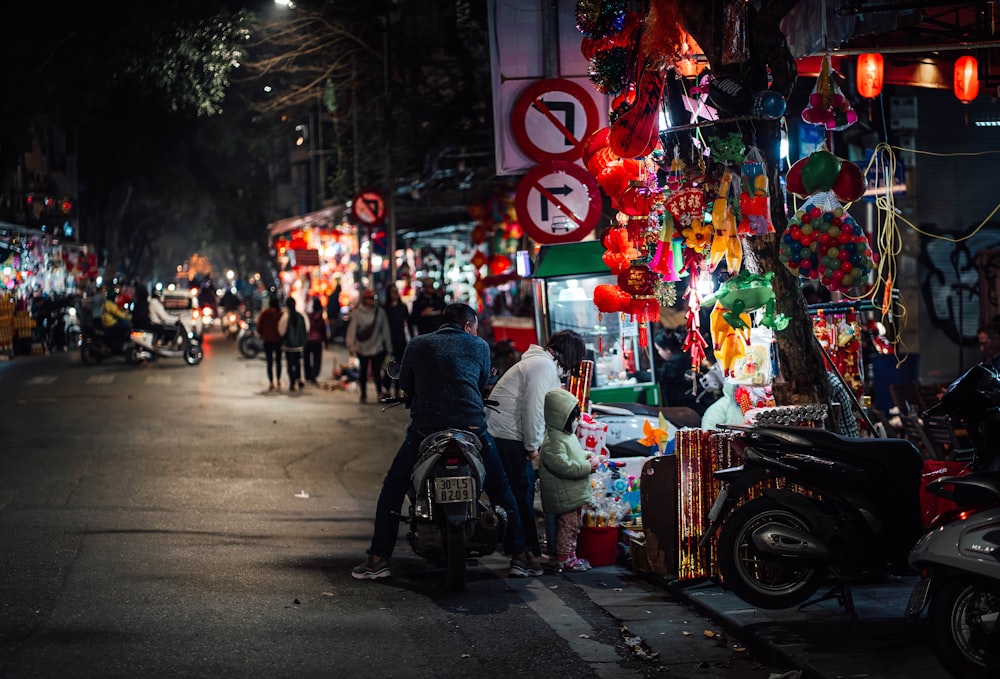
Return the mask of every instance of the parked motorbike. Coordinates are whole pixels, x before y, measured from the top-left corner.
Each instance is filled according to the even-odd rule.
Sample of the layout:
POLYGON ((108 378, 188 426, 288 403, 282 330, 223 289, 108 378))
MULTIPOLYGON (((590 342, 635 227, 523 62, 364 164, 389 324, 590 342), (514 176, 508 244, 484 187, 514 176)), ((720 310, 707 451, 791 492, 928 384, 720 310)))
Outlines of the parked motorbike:
POLYGON ((134 357, 126 350, 131 343, 126 340, 120 343, 116 337, 113 341, 107 334, 105 329, 97 326, 83 328, 80 345, 81 361, 86 365, 97 365, 106 359, 118 356, 124 357, 127 362, 134 361, 134 357))
POLYGON ((241 328, 237 337, 237 344, 240 354, 245 358, 252 359, 257 357, 264 349, 264 342, 257 330, 255 320, 252 318, 241 323, 241 328))
MULTIPOLYGON (((470 561, 493 553, 501 543, 506 523, 506 514, 501 507, 492 508, 481 500, 485 479, 485 467, 480 454, 482 445, 478 437, 471 432, 457 429, 448 429, 428 435, 420 444, 418 460, 411 475, 411 487, 408 492, 409 505, 406 514, 400 517, 409 525, 407 539, 414 552, 428 561, 444 568, 446 588, 456 592, 465 588, 466 568, 470 561)), ((383 397, 379 403, 390 406, 405 402, 404 397, 383 397)), ((392 379, 398 378, 398 364, 392 361, 386 371, 392 379)))
POLYGON ((37 321, 37 337, 49 352, 66 350, 80 347, 80 328, 76 316, 76 311, 73 298, 67 295, 55 295, 42 298, 32 306, 32 316, 37 321))
MULTIPOLYGON (((848 438, 822 429, 781 425, 756 426, 725 426, 735 433, 730 444, 743 459, 743 465, 714 472, 723 486, 708 516, 710 524, 700 543, 704 549, 718 529, 718 567, 726 586, 747 603, 763 609, 786 608, 806 603, 829 577, 834 587, 823 599, 835 597, 855 616, 849 582, 883 573, 909 574, 908 553, 923 533, 920 498, 923 458, 910 442, 899 439, 848 438), (761 482, 783 478, 783 487, 764 488, 751 500, 749 491, 761 482)), ((994 431, 1000 423, 1000 380, 994 372, 980 364, 955 381, 942 397, 937 410, 953 415, 967 427, 976 449, 973 468, 988 465, 998 454, 982 444, 984 432, 994 431)))
POLYGON ((940 664, 955 676, 964 679, 985 679, 1000 676, 1000 472, 975 472, 961 477, 945 477, 928 484, 927 491, 950 501, 961 507, 937 517, 909 555, 909 564, 922 575, 910 598, 906 611, 906 617, 917 618, 930 601, 928 623, 930 644, 940 664))
POLYGON ((188 365, 198 365, 204 357, 204 353, 200 343, 179 319, 174 326, 176 333, 174 338, 158 344, 156 333, 150 330, 133 330, 130 335, 130 345, 125 348, 126 360, 131 363, 151 362, 161 358, 183 358, 188 365))

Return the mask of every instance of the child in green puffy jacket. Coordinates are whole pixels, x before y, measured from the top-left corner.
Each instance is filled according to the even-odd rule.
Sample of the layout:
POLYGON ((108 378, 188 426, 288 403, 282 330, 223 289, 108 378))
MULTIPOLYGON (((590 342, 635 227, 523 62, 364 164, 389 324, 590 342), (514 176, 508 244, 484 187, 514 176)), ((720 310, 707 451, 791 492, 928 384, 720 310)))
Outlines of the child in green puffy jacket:
POLYGON ((574 431, 581 412, 575 395, 564 389, 554 389, 546 393, 544 408, 546 430, 539 457, 539 475, 542 505, 545 513, 557 515, 556 544, 557 570, 584 571, 591 567, 586 560, 578 558, 576 552, 578 539, 582 525, 582 508, 590 502, 592 496, 589 476, 599 463, 597 455, 588 459, 574 431))

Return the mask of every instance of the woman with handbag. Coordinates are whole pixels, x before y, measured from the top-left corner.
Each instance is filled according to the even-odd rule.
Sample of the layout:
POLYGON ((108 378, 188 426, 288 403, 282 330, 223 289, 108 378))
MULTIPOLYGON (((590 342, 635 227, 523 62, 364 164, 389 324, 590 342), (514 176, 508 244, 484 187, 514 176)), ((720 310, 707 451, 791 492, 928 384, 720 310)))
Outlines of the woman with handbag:
POLYGON ((386 315, 376 303, 376 297, 374 291, 366 289, 362 291, 360 304, 353 310, 346 333, 345 344, 351 356, 356 356, 359 360, 359 373, 360 403, 367 403, 367 386, 369 374, 376 387, 380 399, 383 395, 380 373, 386 355, 392 348, 390 331, 386 315))

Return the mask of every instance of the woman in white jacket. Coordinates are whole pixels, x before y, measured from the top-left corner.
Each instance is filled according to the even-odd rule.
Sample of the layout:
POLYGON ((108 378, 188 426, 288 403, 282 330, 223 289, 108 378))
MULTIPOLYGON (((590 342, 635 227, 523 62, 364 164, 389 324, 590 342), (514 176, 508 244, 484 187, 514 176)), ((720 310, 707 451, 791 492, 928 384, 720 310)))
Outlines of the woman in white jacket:
POLYGON ((547 392, 562 387, 562 380, 567 373, 577 375, 586 350, 582 337, 574 331, 563 330, 552 335, 544 348, 533 343, 522 355, 521 359, 503 374, 490 393, 490 399, 499 402, 496 409, 487 409, 488 432, 494 437, 518 506, 524 530, 527 550, 541 557, 535 519, 534 501, 535 483, 534 461, 538 456, 545 433, 544 403, 547 392))
POLYGON ((369 371, 376 386, 379 398, 383 397, 381 371, 386 355, 391 349, 391 336, 386 314, 377 306, 375 292, 366 288, 361 295, 361 301, 353 311, 346 331, 345 344, 351 356, 357 356, 359 363, 360 403, 367 403, 367 386, 369 371))

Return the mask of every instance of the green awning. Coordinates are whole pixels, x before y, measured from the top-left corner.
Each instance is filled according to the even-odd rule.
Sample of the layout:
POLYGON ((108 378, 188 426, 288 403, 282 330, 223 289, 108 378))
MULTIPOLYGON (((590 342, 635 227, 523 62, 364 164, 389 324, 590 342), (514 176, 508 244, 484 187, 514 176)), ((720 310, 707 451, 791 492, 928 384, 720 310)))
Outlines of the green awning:
POLYGON ((535 261, 532 274, 533 278, 549 278, 574 275, 607 275, 612 273, 603 260, 605 249, 600 241, 593 240, 581 242, 541 246, 535 261))

